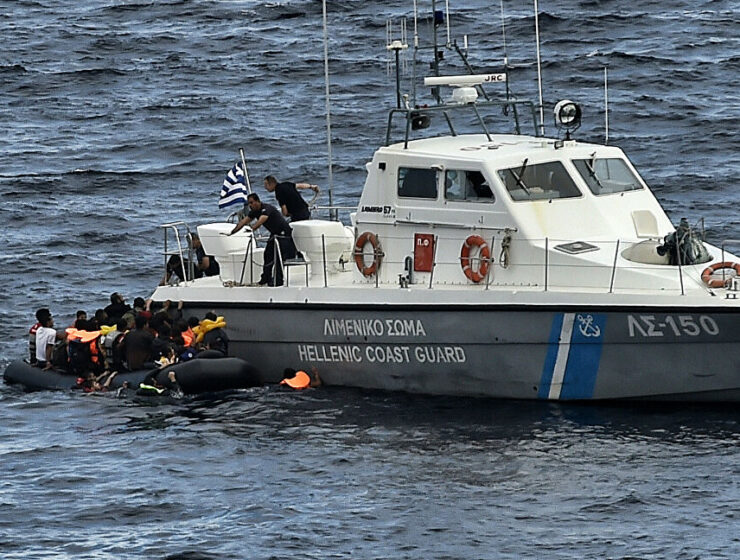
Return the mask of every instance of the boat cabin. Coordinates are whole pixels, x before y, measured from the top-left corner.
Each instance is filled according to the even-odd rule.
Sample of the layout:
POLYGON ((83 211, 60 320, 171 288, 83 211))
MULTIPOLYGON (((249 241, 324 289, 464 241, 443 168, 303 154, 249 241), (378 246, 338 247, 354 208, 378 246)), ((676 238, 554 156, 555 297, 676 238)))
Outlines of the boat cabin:
MULTIPOLYGON (((358 206, 346 225, 338 221, 310 220, 293 223, 293 239, 303 259, 285 262, 287 286, 429 286, 490 289, 589 291, 640 290, 684 290, 681 265, 676 273, 672 264, 701 264, 714 258, 705 251, 691 262, 675 263, 663 248, 664 238, 674 231, 674 226, 624 153, 618 147, 579 142, 570 135, 580 124, 580 107, 567 100, 556 105, 556 117, 565 138, 547 138, 539 133, 532 104, 514 100, 476 102, 476 90, 470 86, 490 77, 505 80, 501 74, 436 78, 435 82, 456 88, 449 102, 425 108, 394 108, 389 113, 386 140, 366 166, 367 176, 358 206), (514 134, 491 134, 481 110, 492 107, 514 116, 514 134), (435 137, 411 138, 425 133, 435 112, 449 128, 435 137), (534 135, 521 134, 521 120, 527 106, 533 114, 534 135), (406 127, 403 139, 392 144, 391 133, 399 115, 406 127), (476 125, 477 133, 460 134, 459 122, 476 125), (465 111, 474 117, 459 118, 465 111)), ((259 277, 265 253, 250 230, 228 237, 232 224, 211 224, 197 228, 206 251, 219 261, 223 285, 253 285, 259 277)))
MULTIPOLYGON (((508 277, 510 283, 541 285, 546 250, 559 249, 556 259, 564 266, 595 260, 611 267, 617 240, 630 244, 651 239, 653 247, 674 229, 658 202, 620 148, 531 136, 511 135, 459 135, 404 142, 380 148, 367 166, 368 175, 354 222, 358 237, 367 232, 373 233, 382 247, 384 272, 379 272, 381 282, 396 282, 409 256, 414 259, 415 237, 426 234, 433 236, 433 260, 436 282, 451 284, 483 283, 475 274, 473 279, 462 270, 460 255, 464 244, 471 235, 486 242, 471 253, 488 253, 489 258, 473 254, 472 259, 490 258, 489 266, 484 264, 487 285, 500 283, 488 277, 493 264, 504 265, 494 254, 501 251, 502 243, 520 256, 518 263, 529 267, 531 274, 522 271, 502 271, 502 280, 508 277)), ((416 281, 426 281, 425 271, 416 266, 412 271, 416 281)), ((652 264, 668 262, 656 253, 652 264)), ((471 268, 478 271, 481 265, 473 262, 471 268)))

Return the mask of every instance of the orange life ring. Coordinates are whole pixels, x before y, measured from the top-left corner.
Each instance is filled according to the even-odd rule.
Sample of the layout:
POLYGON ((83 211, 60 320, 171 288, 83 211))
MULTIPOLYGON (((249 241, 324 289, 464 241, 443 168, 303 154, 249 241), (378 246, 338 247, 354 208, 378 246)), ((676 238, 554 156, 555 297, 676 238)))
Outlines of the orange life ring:
POLYGON ((490 250, 484 239, 477 235, 470 235, 463 244, 460 257, 462 269, 466 277, 475 283, 481 282, 487 275, 489 268, 490 250), (477 258, 471 258, 470 254, 473 247, 479 248, 479 253, 477 258), (470 262, 478 259, 479 265, 476 271, 470 262))
POLYGON ((735 263, 727 261, 723 261, 709 266, 702 272, 701 277, 702 281, 710 288, 721 288, 729 286, 732 280, 732 276, 727 277, 724 279, 712 279, 713 272, 724 269, 729 269, 733 270, 737 276, 740 276, 740 263, 735 263))
POLYGON ((376 274, 382 261, 383 253, 377 236, 371 232, 365 232, 357 238, 354 248, 354 259, 359 271, 366 277, 376 274), (369 242, 373 249, 373 262, 368 266, 365 265, 365 257, 364 248, 369 242))

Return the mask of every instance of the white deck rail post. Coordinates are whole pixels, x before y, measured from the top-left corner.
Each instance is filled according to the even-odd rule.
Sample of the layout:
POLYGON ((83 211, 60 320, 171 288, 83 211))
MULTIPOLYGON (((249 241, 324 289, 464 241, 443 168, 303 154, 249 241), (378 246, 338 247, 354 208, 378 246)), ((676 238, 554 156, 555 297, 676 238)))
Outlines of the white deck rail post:
POLYGON ((436 261, 437 244, 438 240, 438 236, 435 235, 433 239, 433 254, 432 269, 430 273, 429 289, 432 289, 433 285, 434 270, 435 270, 437 264, 436 261))
MULTIPOLYGON (((322 234, 322 261, 323 267, 324 283, 324 287, 328 287, 327 268, 326 250, 325 243, 325 234, 322 234)), ((308 281, 307 284, 308 286, 308 281)))
POLYGON ((617 239, 614 257, 611 278, 610 282, 609 293, 613 293, 613 289, 615 280, 617 263, 618 255, 619 253, 620 241, 621 240, 617 239))
POLYGON ((487 290, 489 289, 491 274, 492 276, 492 271, 494 256, 493 258, 494 252, 495 236, 492 236, 491 241, 490 250, 488 259, 488 268, 486 274, 486 284, 485 289, 487 290))
POLYGON ((544 291, 547 292, 548 290, 548 282, 549 260, 549 240, 546 236, 545 241, 545 260, 544 283, 544 291))

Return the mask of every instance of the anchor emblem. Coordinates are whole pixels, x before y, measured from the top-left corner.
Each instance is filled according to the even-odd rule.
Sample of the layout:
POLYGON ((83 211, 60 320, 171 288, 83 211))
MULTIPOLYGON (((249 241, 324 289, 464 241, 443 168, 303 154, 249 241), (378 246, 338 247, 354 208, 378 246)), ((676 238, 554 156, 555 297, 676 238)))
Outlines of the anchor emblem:
POLYGON ((602 334, 599 326, 593 324, 594 320, 593 316, 589 314, 585 316, 578 314, 577 319, 579 323, 579 329, 581 333, 584 337, 598 337, 602 334))

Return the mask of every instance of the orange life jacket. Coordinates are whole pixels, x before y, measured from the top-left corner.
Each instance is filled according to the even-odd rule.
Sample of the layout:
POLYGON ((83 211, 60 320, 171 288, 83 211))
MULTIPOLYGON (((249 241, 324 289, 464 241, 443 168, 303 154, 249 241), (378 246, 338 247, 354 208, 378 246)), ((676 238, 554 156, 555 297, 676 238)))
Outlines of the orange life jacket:
POLYGON ((99 364, 99 352, 97 342, 97 340, 101 334, 101 331, 88 331, 77 329, 73 327, 65 329, 68 336, 68 341, 79 341, 83 343, 89 343, 91 361, 95 364, 99 364))
POLYGON ((181 335, 184 341, 186 347, 193 347, 196 336, 189 326, 188 329, 182 332, 181 335))
POLYGON ((280 384, 288 385, 290 387, 298 390, 305 389, 310 387, 311 381, 310 377, 306 372, 302 371, 297 371, 294 376, 294 377, 282 380, 280 384))
POLYGON ((70 340, 78 340, 82 342, 88 342, 95 341, 101 335, 101 331, 91 331, 79 330, 73 327, 71 327, 66 329, 65 333, 66 332, 70 340))

